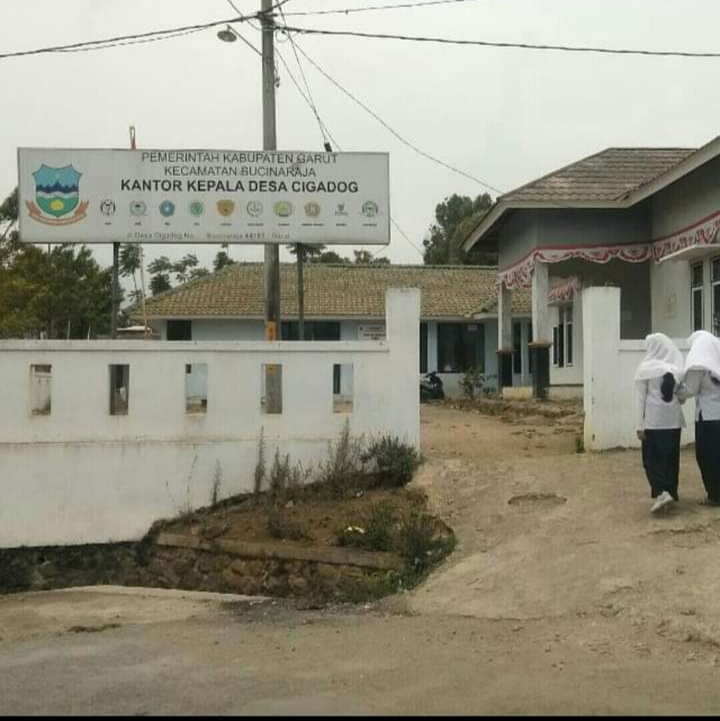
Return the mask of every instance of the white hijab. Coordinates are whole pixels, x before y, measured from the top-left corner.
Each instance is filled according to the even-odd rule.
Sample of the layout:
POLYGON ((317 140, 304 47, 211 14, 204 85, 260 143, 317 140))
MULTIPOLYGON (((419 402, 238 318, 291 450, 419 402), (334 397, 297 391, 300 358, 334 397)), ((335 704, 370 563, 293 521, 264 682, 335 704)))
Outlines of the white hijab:
POLYGON ((636 370, 635 381, 643 381, 662 377, 667 372, 672 373, 676 380, 680 381, 683 375, 684 360, 681 352, 670 338, 662 333, 654 333, 646 336, 646 354, 636 370))
POLYGON ((695 332, 689 337, 688 341, 690 348, 685 365, 685 372, 696 370, 708 371, 720 381, 720 340, 712 334, 706 331, 700 330, 695 332))

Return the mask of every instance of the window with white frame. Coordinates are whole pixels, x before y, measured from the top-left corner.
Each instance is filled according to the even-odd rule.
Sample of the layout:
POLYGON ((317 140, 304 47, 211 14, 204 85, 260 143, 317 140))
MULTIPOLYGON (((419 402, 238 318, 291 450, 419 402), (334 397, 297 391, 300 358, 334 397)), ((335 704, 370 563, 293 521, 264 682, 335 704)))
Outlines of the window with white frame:
POLYGON ((703 263, 698 263, 691 266, 691 299, 692 327, 693 331, 700 330, 703 328, 703 293, 704 289, 703 276, 703 263))
POLYGON ((712 331, 715 336, 720 336, 720 257, 713 259, 711 263, 711 290, 712 312, 712 331))
POLYGON ((568 305, 558 307, 558 322, 553 329, 553 365, 560 368, 573 365, 574 343, 574 336, 573 309, 572 305, 568 305))

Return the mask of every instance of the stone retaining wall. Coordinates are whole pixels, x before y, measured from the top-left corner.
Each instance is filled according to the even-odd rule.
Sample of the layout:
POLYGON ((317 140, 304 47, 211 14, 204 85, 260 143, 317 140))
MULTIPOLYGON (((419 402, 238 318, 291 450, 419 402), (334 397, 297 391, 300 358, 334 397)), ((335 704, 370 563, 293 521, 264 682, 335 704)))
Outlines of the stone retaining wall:
MULTIPOLYGON (((144 541, 139 543, 99 544, 77 546, 0 549, 0 593, 43 590, 103 584, 168 588, 259 595, 286 596, 311 596, 323 598, 354 597, 361 591, 370 576, 389 572, 335 561, 330 563, 292 558, 241 558, 235 553, 169 546, 144 541)), ((342 551, 347 549, 328 549, 342 551)))

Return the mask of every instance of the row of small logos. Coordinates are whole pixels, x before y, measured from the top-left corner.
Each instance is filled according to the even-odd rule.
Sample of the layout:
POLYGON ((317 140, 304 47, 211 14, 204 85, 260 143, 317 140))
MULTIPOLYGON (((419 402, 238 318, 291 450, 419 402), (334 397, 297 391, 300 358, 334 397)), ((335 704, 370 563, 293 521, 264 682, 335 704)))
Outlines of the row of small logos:
MULTIPOLYGON (((280 218, 289 218, 295 214, 295 206, 290 201, 278 201, 272 207, 273 214, 280 218)), ((232 216, 238 209, 236 202, 231 200, 223 199, 216 202, 215 207, 219 215, 225 218, 232 216)), ((129 203, 129 214, 135 217, 142 217, 148 215, 148 206, 143 200, 134 200, 129 203)), ((264 204, 259 201, 249 201, 244 208, 250 217, 259 218, 265 211, 264 204)), ((198 218, 204 215, 206 211, 205 202, 198 200, 194 200, 187 205, 187 210, 191 216, 198 218)), ((379 209, 376 201, 368 200, 361 205, 360 213, 367 218, 372 218, 378 215, 379 209)), ((305 217, 310 218, 318 218, 322 212, 322 206, 317 202, 311 201, 303 205, 305 217)), ((158 212, 164 217, 170 217, 176 215, 177 207, 173 201, 165 200, 158 205, 158 212)), ((117 209, 116 203, 110 199, 106 199, 100 202, 100 212, 106 217, 115 216, 117 209)), ((334 216, 349 216, 345 203, 337 203, 333 211, 334 216)))

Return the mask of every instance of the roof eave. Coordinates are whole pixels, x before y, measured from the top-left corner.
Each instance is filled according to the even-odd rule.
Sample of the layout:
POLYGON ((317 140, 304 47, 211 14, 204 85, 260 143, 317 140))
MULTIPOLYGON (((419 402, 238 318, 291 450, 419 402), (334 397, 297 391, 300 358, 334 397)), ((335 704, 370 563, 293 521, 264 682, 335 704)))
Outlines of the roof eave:
POLYGON ((720 155, 720 134, 683 160, 647 183, 627 193, 619 198, 625 206, 631 206, 651 196, 680 179, 702 165, 720 155))
POLYGON ((527 201, 500 200, 468 236, 462 245, 462 249, 467 252, 489 232, 506 211, 514 209, 544 209, 549 208, 572 209, 594 208, 598 209, 617 208, 627 207, 630 203, 626 201, 617 199, 604 199, 600 200, 568 200, 546 201, 527 201))

